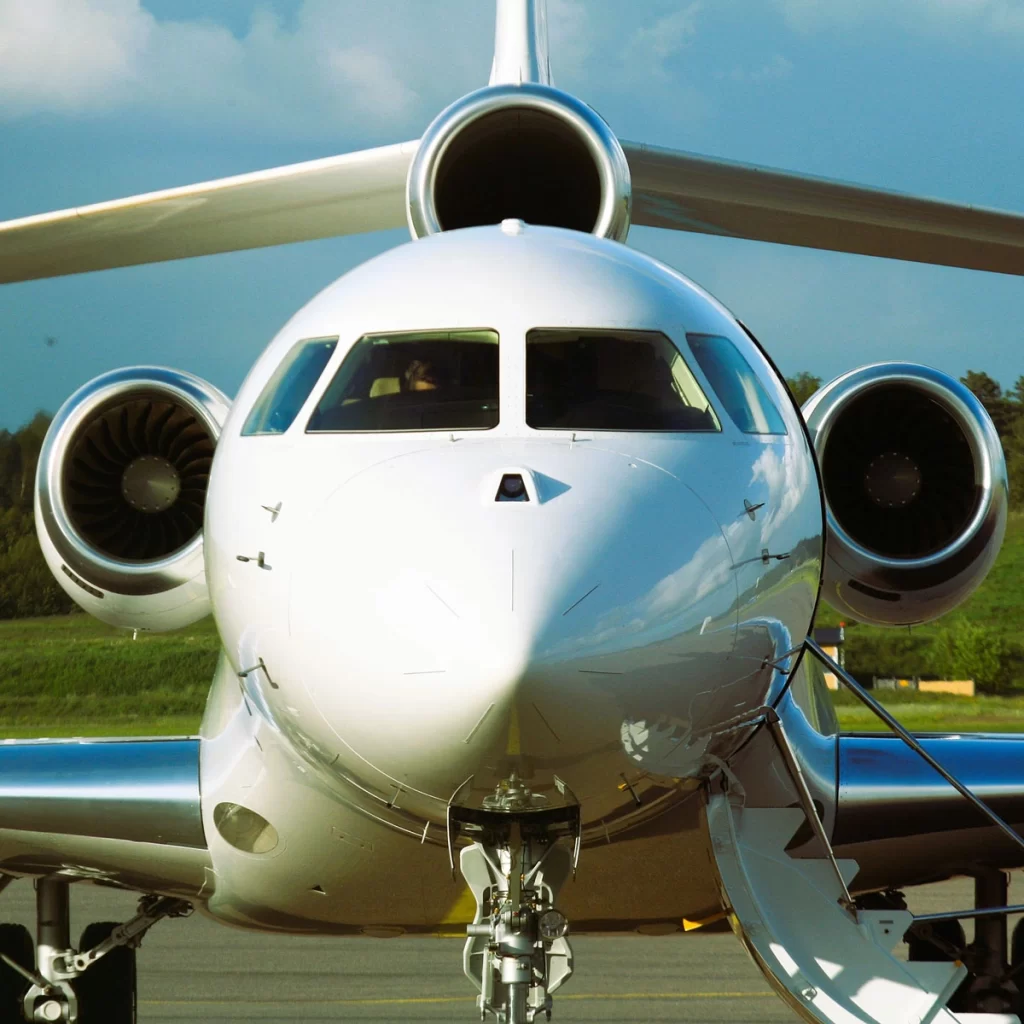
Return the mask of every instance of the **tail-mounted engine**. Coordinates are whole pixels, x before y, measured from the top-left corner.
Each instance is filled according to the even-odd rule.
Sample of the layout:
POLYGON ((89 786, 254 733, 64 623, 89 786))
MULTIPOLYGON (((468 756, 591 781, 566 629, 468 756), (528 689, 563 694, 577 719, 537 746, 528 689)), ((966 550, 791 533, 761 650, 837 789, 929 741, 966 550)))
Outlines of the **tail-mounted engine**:
POLYGON ((824 598, 837 610, 861 621, 884 626, 928 622, 960 604, 980 584, 998 553, 1005 529, 1008 495, 1005 462, 998 436, 987 412, 975 396, 954 379, 932 368, 911 364, 874 364, 845 374, 823 388, 802 409, 819 459, 826 502, 827 537, 824 598))
POLYGON ((426 130, 410 169, 407 186, 409 227, 415 239, 451 229, 498 223, 512 217, 534 224, 569 228, 624 242, 629 229, 631 190, 629 167, 621 145, 604 120, 586 104, 548 85, 494 85, 467 95, 444 110, 426 130))
POLYGON ((211 463, 230 402, 220 391, 195 376, 164 368, 142 367, 114 371, 96 378, 73 394, 55 416, 44 442, 37 471, 35 512, 37 529, 43 553, 58 582, 83 609, 111 625, 158 630, 174 629, 195 622, 210 612, 203 557, 203 517, 211 463))

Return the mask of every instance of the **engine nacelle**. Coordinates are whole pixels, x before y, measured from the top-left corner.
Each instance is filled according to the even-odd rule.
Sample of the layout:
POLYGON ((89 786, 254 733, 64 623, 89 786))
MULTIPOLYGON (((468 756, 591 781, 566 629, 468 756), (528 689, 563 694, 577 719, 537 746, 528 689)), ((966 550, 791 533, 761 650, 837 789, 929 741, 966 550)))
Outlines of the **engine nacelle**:
POLYGON ((210 613, 203 554, 203 518, 212 457, 231 403, 220 391, 195 376, 165 368, 135 367, 105 373, 77 390, 57 412, 44 441, 38 463, 35 503, 36 526, 44 556, 57 581, 81 608, 112 626, 165 631, 188 625, 210 613))
POLYGON ((620 142, 603 119, 587 105, 568 94, 544 84, 494 85, 468 94, 444 110, 426 130, 410 168, 407 185, 408 219, 414 239, 447 230, 498 223, 506 219, 520 219, 532 224, 569 228, 624 242, 629 228, 631 204, 630 170, 620 142))
POLYGON ((835 609, 860 621, 880 625, 908 625, 936 619, 964 601, 982 581, 999 552, 1005 530, 1009 494, 1004 456, 993 422, 979 400, 958 381, 932 368, 903 362, 870 365, 840 376, 811 397, 802 409, 820 464, 826 504, 827 531, 824 597, 835 609))

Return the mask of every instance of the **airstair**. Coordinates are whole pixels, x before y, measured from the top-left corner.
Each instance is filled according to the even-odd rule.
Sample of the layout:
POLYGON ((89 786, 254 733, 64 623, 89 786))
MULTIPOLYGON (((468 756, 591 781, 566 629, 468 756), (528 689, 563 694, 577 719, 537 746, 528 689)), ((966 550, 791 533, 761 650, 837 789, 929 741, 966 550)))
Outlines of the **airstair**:
MULTIPOLYGON (((765 708, 764 729, 748 746, 747 754, 711 780, 706 812, 709 837, 717 866, 722 896, 732 927, 773 988, 803 1020, 817 1024, 1022 1024, 1017 1016, 1007 1013, 954 1012, 948 1006, 969 973, 965 964, 952 958, 938 962, 909 961, 896 954, 916 918, 906 909, 862 909, 849 895, 858 868, 856 860, 835 858, 819 814, 821 803, 814 800, 780 723, 786 716, 786 701, 778 702, 780 716, 765 708), (764 779, 769 776, 789 792, 783 799, 765 800, 764 779)), ((1008 828, 987 806, 981 805, 993 821, 1008 828)), ((846 675, 830 662, 827 669, 846 675)))
MULTIPOLYGON (((1016 1016, 1003 1014, 954 1014, 946 1005, 968 973, 960 962, 905 962, 893 954, 915 919, 909 911, 846 909, 842 904, 844 892, 828 859, 796 859, 786 849, 804 822, 803 811, 793 808, 746 808, 732 786, 711 796, 707 811, 710 836, 733 927, 774 989, 805 1021, 828 1024, 1021 1024, 1016 1016)), ((837 865, 848 886, 858 870, 855 861, 842 860, 837 865)))

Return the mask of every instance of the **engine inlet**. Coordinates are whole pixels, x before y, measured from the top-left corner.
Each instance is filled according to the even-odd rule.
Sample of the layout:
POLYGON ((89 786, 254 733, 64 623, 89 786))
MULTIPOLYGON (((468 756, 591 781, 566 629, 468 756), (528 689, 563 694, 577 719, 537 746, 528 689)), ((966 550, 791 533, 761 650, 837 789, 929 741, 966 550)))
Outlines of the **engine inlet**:
POLYGON ((825 599, 845 616, 880 625, 906 625, 929 621, 956 607, 978 586, 995 559, 1005 528, 1007 505, 1006 468, 997 433, 983 406, 961 383, 932 368, 912 364, 886 363, 863 367, 843 375, 813 395, 802 410, 819 459, 826 507, 825 599))
POLYGON ((569 95, 544 85, 499 85, 470 94, 449 107, 427 128, 409 172, 407 195, 410 230, 415 238, 444 231, 519 219, 532 224, 569 228, 624 242, 628 232, 631 200, 630 170, 621 146, 607 124, 588 106, 569 95))
POLYGON ((205 497, 215 446, 214 436, 192 410, 154 396, 117 403, 83 425, 73 440, 65 466, 64 486, 71 522, 83 539, 105 554, 118 559, 145 561, 166 557, 185 545, 201 530, 205 497))
POLYGON ((176 628, 209 611, 204 571, 203 530, 205 503, 215 449, 230 403, 215 387, 190 374, 159 367, 133 367, 106 373, 83 386, 65 402, 52 421, 41 450, 36 481, 36 523, 43 554, 57 581, 87 610, 113 625, 152 629, 176 628))

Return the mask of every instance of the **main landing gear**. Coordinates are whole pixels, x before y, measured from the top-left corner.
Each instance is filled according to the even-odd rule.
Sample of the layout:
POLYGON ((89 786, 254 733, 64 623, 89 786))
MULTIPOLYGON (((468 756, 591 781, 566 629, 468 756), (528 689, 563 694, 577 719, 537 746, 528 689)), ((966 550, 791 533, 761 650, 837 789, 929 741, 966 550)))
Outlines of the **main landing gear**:
POLYGON ((1024 963, 1024 929, 1021 922, 1014 929, 1012 943, 1008 942, 1006 911, 992 916, 979 916, 985 907, 1008 908, 1008 878, 1003 871, 988 869, 975 875, 975 935, 974 942, 967 943, 964 930, 959 919, 937 915, 931 920, 918 920, 905 937, 910 961, 961 961, 970 972, 948 1004, 952 1011, 960 1013, 1022 1015, 1024 1007, 1020 986, 1024 963))
POLYGON ((477 1000, 481 1021, 491 1012, 501 1024, 530 1024, 540 1012, 550 1021, 553 994, 573 972, 573 955, 567 938, 568 922, 555 905, 561 886, 575 870, 580 835, 578 806, 537 810, 529 791, 513 778, 485 801, 483 809, 450 808, 449 843, 459 831, 475 836, 477 841, 461 850, 460 869, 476 900, 477 908, 473 923, 468 926, 463 958, 465 974, 480 992, 477 1000), (562 838, 573 843, 571 850, 558 842, 562 838))
POLYGON ((149 895, 140 900, 138 914, 124 925, 112 922, 91 924, 83 931, 77 951, 70 943, 69 883, 61 878, 43 878, 36 881, 37 929, 35 945, 29 930, 20 925, 0 924, 0 1021, 55 1022, 59 1024, 136 1024, 136 985, 135 952, 147 930, 164 917, 186 917, 193 909, 184 900, 149 895))

